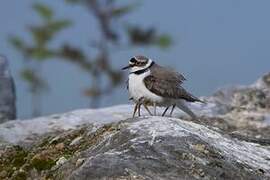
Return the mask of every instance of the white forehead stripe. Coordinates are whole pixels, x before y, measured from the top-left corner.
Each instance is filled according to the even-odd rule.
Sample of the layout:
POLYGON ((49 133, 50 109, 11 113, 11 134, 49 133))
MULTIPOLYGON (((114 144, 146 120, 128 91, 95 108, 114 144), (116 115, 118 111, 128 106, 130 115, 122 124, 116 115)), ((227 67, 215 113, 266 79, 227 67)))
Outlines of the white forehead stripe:
POLYGON ((145 66, 135 66, 130 69, 131 74, 132 73, 140 70, 147 69, 150 67, 153 61, 150 59, 149 58, 147 64, 143 65, 145 66))
POLYGON ((153 61, 152 59, 148 59, 148 61, 146 65, 145 66, 146 68, 150 67, 150 66, 153 61))

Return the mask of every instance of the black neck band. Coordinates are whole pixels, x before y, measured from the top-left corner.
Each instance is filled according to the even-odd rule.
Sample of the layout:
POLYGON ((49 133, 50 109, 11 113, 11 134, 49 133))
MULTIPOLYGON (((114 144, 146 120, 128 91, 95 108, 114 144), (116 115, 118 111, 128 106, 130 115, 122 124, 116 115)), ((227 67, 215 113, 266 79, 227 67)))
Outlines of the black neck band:
POLYGON ((144 69, 133 72, 129 73, 131 74, 135 74, 138 75, 143 73, 147 71, 150 67, 151 67, 155 64, 152 60, 152 62, 149 67, 148 67, 144 69))

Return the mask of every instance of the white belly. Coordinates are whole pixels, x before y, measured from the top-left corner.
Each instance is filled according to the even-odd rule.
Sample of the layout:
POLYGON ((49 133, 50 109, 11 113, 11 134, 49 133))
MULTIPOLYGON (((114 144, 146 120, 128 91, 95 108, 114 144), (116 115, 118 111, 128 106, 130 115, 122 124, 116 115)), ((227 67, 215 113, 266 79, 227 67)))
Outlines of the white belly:
POLYGON ((163 100, 163 98, 159 96, 156 95, 147 89, 144 84, 143 79, 150 74, 150 71, 149 71, 139 75, 134 74, 130 74, 129 77, 129 91, 130 97, 131 97, 136 101, 143 97, 144 98, 153 102, 157 103, 161 103, 163 100))

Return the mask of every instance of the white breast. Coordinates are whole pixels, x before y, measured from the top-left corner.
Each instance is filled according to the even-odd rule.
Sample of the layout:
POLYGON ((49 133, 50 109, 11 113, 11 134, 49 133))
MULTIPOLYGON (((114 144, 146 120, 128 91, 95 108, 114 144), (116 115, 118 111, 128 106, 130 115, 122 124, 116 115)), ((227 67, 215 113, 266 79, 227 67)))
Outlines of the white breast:
POLYGON ((138 75, 133 73, 129 75, 129 91, 130 97, 131 97, 136 101, 143 97, 147 99, 153 101, 151 102, 161 103, 163 100, 163 98, 159 96, 156 95, 147 89, 143 81, 143 80, 146 76, 150 75, 150 71, 148 71, 146 72, 138 75))

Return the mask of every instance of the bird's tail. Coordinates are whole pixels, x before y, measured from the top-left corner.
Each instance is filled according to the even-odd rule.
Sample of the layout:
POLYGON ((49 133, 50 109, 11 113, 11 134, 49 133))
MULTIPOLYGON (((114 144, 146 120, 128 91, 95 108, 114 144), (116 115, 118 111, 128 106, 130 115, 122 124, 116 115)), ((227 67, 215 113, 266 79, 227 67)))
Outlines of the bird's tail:
POLYGON ((179 89, 179 98, 182 99, 183 99, 189 102, 199 102, 205 104, 206 104, 206 102, 200 99, 188 92, 183 88, 181 86, 181 89, 179 89))
POLYGON ((176 103, 176 105, 177 107, 186 113, 190 116, 191 116, 191 118, 195 119, 199 119, 197 117, 192 111, 185 103, 184 101, 180 100, 176 103))

